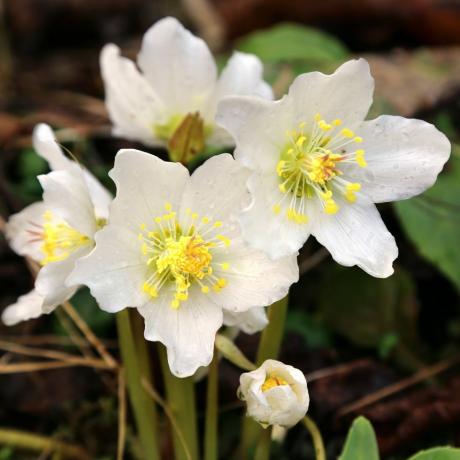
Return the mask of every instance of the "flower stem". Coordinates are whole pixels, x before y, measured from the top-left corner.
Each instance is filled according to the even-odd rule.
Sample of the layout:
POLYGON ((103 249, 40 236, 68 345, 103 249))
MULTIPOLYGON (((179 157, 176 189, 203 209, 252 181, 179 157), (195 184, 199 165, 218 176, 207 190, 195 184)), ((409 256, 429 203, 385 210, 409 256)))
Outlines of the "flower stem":
POLYGON ((205 420, 204 456, 204 460, 217 460, 218 456, 218 355, 215 351, 214 357, 209 367, 209 372, 207 382, 207 400, 205 420))
POLYGON ((316 460, 326 460, 325 450, 324 445, 321 434, 316 424, 309 416, 304 416, 303 422, 305 426, 309 432, 312 438, 316 456, 316 460))
POLYGON ((270 456, 271 440, 271 434, 272 430, 270 426, 260 433, 260 436, 255 453, 254 460, 269 460, 270 456))
MULTIPOLYGON (((286 297, 275 303, 270 306, 268 311, 269 323, 262 333, 258 349, 256 361, 256 365, 259 366, 267 359, 276 359, 279 353, 283 336, 288 304, 288 295, 286 297)), ((242 460, 248 458, 249 452, 253 450, 259 438, 263 435, 261 426, 251 419, 247 417, 243 421, 242 438, 240 456, 242 460)), ((270 443, 267 448, 270 449, 270 443)))
POLYGON ((168 365, 166 351, 164 346, 159 344, 158 350, 160 358, 168 405, 172 411, 178 426, 183 436, 183 440, 178 436, 176 430, 172 430, 172 434, 176 460, 194 460, 199 460, 197 425, 195 391, 193 377, 183 378, 178 378, 171 373, 168 365), (184 449, 183 444, 185 440, 187 450, 184 449))
POLYGON ((148 355, 147 347, 142 335, 138 337, 134 335, 131 322, 129 310, 125 309, 120 312, 116 315, 119 341, 128 391, 132 408, 143 449, 145 460, 160 460, 158 437, 157 434, 157 418, 156 409, 150 398, 144 389, 141 382, 142 378, 148 378, 150 373, 146 358, 148 355))

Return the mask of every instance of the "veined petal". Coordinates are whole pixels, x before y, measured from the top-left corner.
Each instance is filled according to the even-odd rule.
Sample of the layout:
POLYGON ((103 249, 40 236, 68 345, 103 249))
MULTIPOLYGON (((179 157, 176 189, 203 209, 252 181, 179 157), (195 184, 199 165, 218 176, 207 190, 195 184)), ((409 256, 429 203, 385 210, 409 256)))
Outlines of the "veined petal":
POLYGON ((79 167, 75 165, 76 167, 69 170, 54 171, 48 174, 39 176, 38 178, 44 191, 43 198, 46 208, 54 213, 65 221, 72 228, 87 236, 92 237, 96 230, 96 220, 95 211, 83 173, 79 167))
POLYGON ((361 195, 353 205, 341 199, 336 199, 340 210, 334 215, 325 214, 320 208, 314 217, 314 222, 312 233, 318 241, 326 247, 337 262, 346 266, 357 265, 372 276, 384 278, 390 276, 393 272, 392 264, 399 253, 394 238, 384 225, 376 206, 361 195))
POLYGON ((41 237, 43 220, 43 216, 47 208, 45 204, 41 201, 28 206, 18 213, 11 216, 6 225, 5 235, 12 249, 19 255, 31 257, 33 260, 38 261, 44 257, 41 249, 42 241, 41 237))
POLYGON ((349 174, 353 179, 362 184, 362 191, 375 202, 385 202, 405 199, 421 193, 433 185, 438 175, 449 158, 451 147, 447 137, 432 125, 421 120, 409 119, 397 116, 381 116, 374 120, 364 122, 356 132, 364 139, 360 147, 365 151, 367 167, 363 168, 354 167, 349 174))
POLYGON ((162 144, 154 138, 154 124, 160 122, 164 122, 165 110, 161 101, 146 79, 139 72, 133 62, 126 58, 120 56, 120 48, 110 43, 103 48, 100 59, 101 70, 106 92, 106 104, 113 126, 114 134, 126 138, 140 141, 148 145, 155 145, 162 144))
POLYGON ((314 119, 315 114, 319 113, 323 119, 328 120, 341 119, 345 126, 353 127, 355 123, 364 120, 372 103, 374 84, 367 61, 362 59, 348 61, 341 66, 332 74, 328 75, 318 72, 313 72, 300 75, 294 81, 289 90, 288 98, 292 101, 297 123, 304 121, 308 123, 314 119))
POLYGON ((28 293, 19 297, 16 303, 10 305, 3 310, 1 318, 4 324, 8 326, 12 326, 20 322, 40 317, 43 312, 42 310, 43 298, 36 290, 33 290, 28 293))
POLYGON ((247 310, 255 305, 268 306, 286 296, 291 285, 298 280, 299 274, 296 255, 284 257, 273 262, 263 251, 250 248, 240 240, 233 240, 228 251, 225 255, 225 260, 229 265, 229 270, 223 271, 216 271, 216 276, 223 276, 227 281, 227 285, 219 292, 212 292, 208 294, 215 303, 230 311, 239 312, 247 310))
POLYGON ((210 98, 210 103, 206 111, 210 120, 214 119, 218 101, 220 101, 223 97, 231 95, 249 95, 258 96, 268 100, 273 100, 273 92, 271 86, 266 83, 263 79, 263 65, 259 58, 251 54, 239 52, 234 52, 232 56, 227 63, 219 78, 215 89, 210 98))
POLYGON ((245 207, 249 204, 250 200, 249 192, 246 187, 246 182, 249 176, 250 171, 228 154, 221 154, 210 158, 193 173, 185 188, 182 200, 181 211, 184 215, 187 207, 202 216, 207 216, 216 221, 223 221, 222 229, 227 237, 232 237, 240 232, 239 226, 234 217, 245 207))
POLYGON ((116 155, 114 168, 109 172, 109 176, 114 180, 117 190, 116 196, 112 203, 110 211, 110 223, 128 227, 138 235, 140 224, 148 224, 157 216, 162 215, 165 211, 164 204, 169 203, 178 209, 183 191, 189 177, 187 169, 179 163, 166 162, 161 160, 153 155, 133 149, 122 149, 116 155))
POLYGON ((241 225, 243 239, 252 247, 265 251, 273 260, 296 253, 303 245, 311 233, 312 220, 310 210, 311 206, 310 200, 306 200, 306 207, 304 213, 308 220, 306 223, 298 223, 287 218, 287 214, 291 199, 289 195, 283 195, 279 190, 279 179, 273 174, 258 175, 254 173, 249 180, 248 184, 253 200, 250 206, 241 213, 239 217, 241 225), (273 207, 278 204, 279 208, 275 212, 273 207))
POLYGON ((279 159, 280 153, 286 145, 286 131, 294 127, 295 119, 293 111, 289 107, 290 102, 286 97, 278 101, 268 101, 256 96, 229 96, 224 98, 219 102, 216 117, 216 123, 222 126, 234 137, 236 144, 234 154, 235 158, 250 168, 256 168, 264 172, 274 170, 279 159))
POLYGON ((170 111, 172 115, 176 113, 183 114, 199 109, 215 86, 217 70, 213 57, 205 42, 188 31, 175 19, 171 17, 167 17, 154 24, 144 35, 141 51, 138 56, 138 65, 151 85, 170 111))
POLYGON ((74 162, 67 158, 64 154, 61 148, 57 142, 54 134, 50 126, 44 123, 40 123, 34 127, 32 138, 33 146, 37 153, 49 163, 50 169, 55 170, 65 170, 72 166, 74 162))
POLYGON ((222 324, 222 310, 211 302, 208 298, 193 290, 188 300, 182 303, 180 308, 176 309, 171 308, 168 301, 160 300, 148 303, 138 310, 145 319, 145 339, 153 341, 159 341, 167 347, 168 360, 169 366, 173 374, 179 377, 187 377, 193 375, 199 366, 208 366, 212 359, 214 348, 215 334, 222 324))
POLYGON ((225 309, 223 311, 223 325, 231 327, 235 327, 248 334, 253 334, 262 330, 266 327, 269 321, 264 307, 254 307, 242 312, 236 312, 225 309))
POLYGON ((142 258, 137 233, 120 226, 109 224, 95 235, 96 245, 94 250, 89 254, 76 262, 74 270, 67 279, 67 285, 82 284, 88 286, 102 309, 109 312, 116 312, 131 306, 139 306, 145 303, 148 297, 142 290, 142 285, 145 280, 146 264, 142 258))

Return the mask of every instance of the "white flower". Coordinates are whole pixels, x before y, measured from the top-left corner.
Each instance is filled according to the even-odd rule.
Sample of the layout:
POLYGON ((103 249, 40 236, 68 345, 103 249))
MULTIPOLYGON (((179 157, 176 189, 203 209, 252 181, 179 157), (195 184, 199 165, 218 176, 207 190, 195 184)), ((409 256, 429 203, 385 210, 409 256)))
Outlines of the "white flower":
POLYGON ((218 101, 225 96, 235 94, 250 94, 272 99, 272 90, 263 80, 262 74, 263 70, 260 60, 252 55, 239 52, 235 52, 218 79, 215 61, 205 42, 188 31, 174 18, 167 17, 154 24, 145 34, 137 61, 140 72, 132 61, 120 56, 120 49, 112 44, 106 45, 101 52, 101 69, 106 91, 106 104, 113 126, 113 131, 115 135, 142 142, 147 145, 165 145, 180 124, 187 115, 198 112, 204 123, 204 134, 208 145, 233 145, 233 141, 226 131, 215 125, 214 118, 218 101))
POLYGON ((230 96, 220 103, 216 120, 236 138, 235 158, 253 170, 248 183, 254 202, 241 215, 243 237, 254 247, 266 250, 273 259, 296 252, 311 234, 330 251, 336 261, 347 266, 357 265, 373 276, 386 277, 393 272, 392 263, 398 252, 393 236, 387 230, 374 204, 409 198, 422 192, 433 184, 449 156, 450 144, 446 137, 430 124, 423 121, 393 116, 382 116, 370 121, 363 121, 372 102, 374 83, 366 61, 362 59, 344 63, 332 76, 316 72, 301 75, 292 83, 288 95, 278 101, 272 102, 250 97, 230 96))
POLYGON ((44 191, 43 201, 32 204, 10 218, 6 226, 6 236, 12 249, 19 254, 30 258, 42 265, 36 279, 34 290, 18 299, 16 303, 6 308, 2 315, 3 322, 9 326, 24 320, 38 317, 43 313, 50 313, 57 306, 71 297, 79 286, 66 286, 65 280, 73 269, 75 260, 91 251, 94 245, 94 234, 108 217, 108 206, 111 200, 111 196, 88 171, 84 170, 76 163, 66 158, 56 141, 50 126, 42 124, 34 128, 33 143, 38 154, 47 160, 54 171, 38 177, 44 191))
POLYGON ((266 327, 269 322, 264 307, 255 307, 243 312, 236 312, 228 310, 224 310, 223 315, 223 324, 226 326, 238 329, 247 334, 253 334, 262 330, 266 327))
POLYGON ((239 397, 247 403, 247 414, 265 427, 269 425, 276 425, 288 428, 299 422, 306 414, 309 404, 309 396, 305 376, 300 370, 276 360, 266 360, 258 369, 240 375, 240 386, 238 390, 239 397))
POLYGON ((233 216, 248 204, 249 197, 245 185, 249 171, 227 154, 213 157, 190 176, 186 168, 178 163, 165 162, 152 155, 134 150, 122 150, 116 156, 114 169, 109 173, 117 186, 117 194, 111 206, 108 225, 96 235, 96 249, 87 257, 79 260, 70 279, 73 283, 87 284, 103 310, 116 313, 126 307, 137 307, 145 321, 145 339, 162 342, 167 348, 170 368, 175 375, 183 377, 192 375, 198 367, 208 365, 212 358, 215 335, 223 320, 222 310, 245 311, 252 307, 270 304, 286 295, 290 285, 298 279, 298 269, 295 256, 286 257, 276 262, 272 261, 261 251, 249 249, 240 237, 240 229, 233 216))

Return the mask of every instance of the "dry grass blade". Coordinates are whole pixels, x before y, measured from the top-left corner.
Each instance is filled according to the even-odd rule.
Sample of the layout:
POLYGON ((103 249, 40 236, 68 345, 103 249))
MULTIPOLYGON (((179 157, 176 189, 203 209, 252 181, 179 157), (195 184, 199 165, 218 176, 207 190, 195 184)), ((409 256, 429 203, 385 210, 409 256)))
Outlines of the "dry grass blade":
POLYGON ((460 358, 450 360, 441 362, 433 366, 422 369, 420 371, 409 377, 370 394, 340 409, 337 416, 340 417, 355 411, 360 410, 365 407, 373 404, 385 398, 395 394, 412 386, 436 375, 459 363, 460 363, 460 358))
POLYGON ((118 430, 118 437, 117 456, 117 460, 123 460, 124 454, 125 445, 126 437, 126 394, 124 373, 123 369, 120 369, 118 375, 118 423, 119 421, 118 430))
POLYGON ((97 369, 105 369, 110 370, 114 369, 102 360, 94 360, 92 359, 75 357, 71 360, 67 361, 34 362, 17 363, 9 364, 0 364, 0 374, 9 374, 18 373, 35 372, 54 369, 79 366, 96 368, 97 369))

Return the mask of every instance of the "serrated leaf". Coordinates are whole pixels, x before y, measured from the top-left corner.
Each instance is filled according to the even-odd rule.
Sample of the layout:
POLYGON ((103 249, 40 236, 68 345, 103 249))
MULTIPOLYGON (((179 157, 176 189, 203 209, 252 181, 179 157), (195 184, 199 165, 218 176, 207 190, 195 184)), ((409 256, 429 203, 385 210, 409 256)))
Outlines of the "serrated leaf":
POLYGON ((449 447, 439 447, 420 452, 409 458, 409 460, 460 460, 460 449, 457 449, 449 447))
MULTIPOLYGON (((446 172, 439 177, 435 185, 421 196, 408 200, 396 203, 395 207, 400 220, 406 233, 421 255, 436 266, 460 289, 460 253, 457 249, 460 245, 460 156, 452 156, 446 168, 446 172)), ((458 146, 454 151, 458 154, 460 150, 458 146)))
POLYGON ((377 442, 375 434, 371 424, 365 417, 360 417, 355 419, 349 432, 341 455, 340 455, 339 460, 379 460, 379 455, 377 442))

